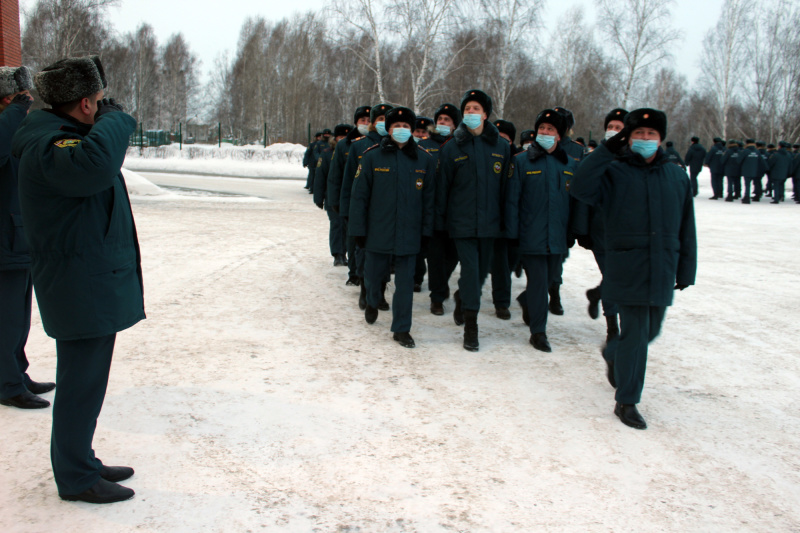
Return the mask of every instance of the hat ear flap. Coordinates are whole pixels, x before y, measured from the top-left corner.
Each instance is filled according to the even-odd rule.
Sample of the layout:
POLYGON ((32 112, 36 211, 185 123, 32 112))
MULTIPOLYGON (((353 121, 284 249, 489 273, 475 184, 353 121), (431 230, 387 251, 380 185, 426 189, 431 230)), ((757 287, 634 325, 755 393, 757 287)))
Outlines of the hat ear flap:
POLYGON ((91 56, 90 58, 96 66, 102 85, 103 89, 107 88, 107 82, 102 64, 99 56, 91 56))

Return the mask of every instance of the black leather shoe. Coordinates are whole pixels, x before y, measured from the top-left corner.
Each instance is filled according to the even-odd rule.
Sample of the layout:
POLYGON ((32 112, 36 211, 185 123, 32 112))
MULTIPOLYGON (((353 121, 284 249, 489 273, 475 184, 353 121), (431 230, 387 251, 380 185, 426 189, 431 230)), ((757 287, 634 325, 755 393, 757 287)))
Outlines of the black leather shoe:
POLYGON ((26 390, 20 394, 9 398, 0 400, 0 405, 15 407, 22 409, 40 409, 50 406, 50 402, 26 390))
POLYGON ((128 500, 134 496, 135 492, 131 489, 106 480, 101 478, 98 482, 89 489, 77 495, 71 495, 59 494, 60 498, 67 501, 80 501, 97 504, 104 504, 118 502, 128 500))
POLYGON ((564 314, 564 310, 561 303, 560 292, 560 285, 556 284, 552 284, 548 291, 550 298, 548 306, 549 310, 552 314, 560 316, 564 314))
POLYGON ((360 279, 356 276, 350 276, 346 282, 346 286, 356 286, 360 285, 360 279))
POLYGON ((377 320, 378 314, 378 309, 375 308, 368 305, 366 305, 365 312, 365 319, 368 324, 373 324, 377 320))
POLYGON ((710 200, 717 200, 721 197, 715 196, 713 196, 708 199, 710 200))
POLYGON ((389 311, 390 309, 390 305, 387 300, 384 298, 379 302, 378 307, 378 309, 382 311, 389 311))
POLYGON ((586 296, 589 302, 588 308, 588 312, 589 316, 593 319, 597 319, 599 316, 599 305, 601 298, 601 292, 600 287, 595 287, 597 288, 590 289, 586 291, 586 296))
POLYGON ((430 305, 430 312, 435 315, 440 316, 444 315, 443 303, 437 303, 432 301, 430 305))
POLYGON ((729 195, 725 197, 724 201, 727 202, 733 202, 734 198, 733 196, 729 195))
POLYGON ((361 310, 365 310, 367 306, 366 296, 366 292, 365 283, 362 282, 361 285, 359 298, 358 303, 358 305, 361 310))
POLYGON ((547 338, 545 333, 541 332, 540 333, 536 333, 531 336, 529 341, 532 346, 536 349, 548 353, 552 352, 552 349, 547 338))
POLYGON ((509 309, 507 308, 496 308, 496 314, 497 318, 504 320, 508 320, 511 318, 511 314, 509 309))
POLYGON ((420 293, 422 289, 421 286, 421 284, 417 283, 415 283, 413 287, 413 292, 418 293, 420 293))
POLYGON ((464 319, 461 301, 459 292, 457 289, 454 294, 455 307, 453 315, 454 321, 456 325, 460 326, 464 324, 464 319))
POLYGON ((36 382, 32 381, 27 387, 28 391, 36 395, 40 395, 51 391, 55 389, 56 384, 52 382, 36 382))
POLYGON ((523 295, 521 294, 516 298, 522 310, 522 317, 523 321, 526 325, 530 325, 530 319, 528 310, 526 302, 525 303, 521 297, 523 295))
POLYGON ((134 475, 134 468, 123 466, 106 466, 104 465, 101 470, 100 473, 101 478, 107 481, 115 483, 128 479, 134 475))
POLYGON ((402 346, 406 348, 414 348, 415 344, 414 340, 408 332, 395 332, 393 335, 393 340, 397 342, 402 346))
POLYGON ((626 404, 616 403, 614 414, 626 425, 633 428, 643 430, 647 428, 647 424, 637 409, 636 404, 626 404))

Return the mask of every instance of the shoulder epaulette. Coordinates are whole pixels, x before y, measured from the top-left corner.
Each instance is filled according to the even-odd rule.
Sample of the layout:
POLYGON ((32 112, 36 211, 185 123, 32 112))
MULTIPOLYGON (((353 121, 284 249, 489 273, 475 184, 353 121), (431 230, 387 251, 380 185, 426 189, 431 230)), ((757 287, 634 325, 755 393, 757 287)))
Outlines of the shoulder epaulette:
POLYGON ((429 151, 419 145, 417 145, 417 148, 423 152, 427 155, 432 157, 429 151))
POLYGON ((365 154, 370 151, 380 146, 380 143, 377 143, 373 145, 364 150, 363 154, 365 154))

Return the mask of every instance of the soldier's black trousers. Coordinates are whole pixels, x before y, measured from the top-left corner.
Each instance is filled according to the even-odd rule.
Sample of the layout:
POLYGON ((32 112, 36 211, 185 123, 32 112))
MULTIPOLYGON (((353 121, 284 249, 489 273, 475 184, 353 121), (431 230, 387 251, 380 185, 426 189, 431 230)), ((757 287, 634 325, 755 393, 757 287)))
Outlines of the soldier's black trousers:
POLYGON ((721 198, 724 196, 723 185, 724 174, 720 173, 711 173, 711 185, 714 196, 721 198))
POLYGON ((741 176, 726 176, 728 182, 727 191, 729 196, 741 196, 741 176))
POLYGON ((391 328, 391 332, 409 332, 412 324, 413 290, 413 279, 416 259, 416 255, 395 256, 365 251, 365 282, 367 302, 370 307, 377 308, 383 295, 381 290, 385 281, 388 277, 392 263, 394 260, 395 276, 395 291, 392 301, 391 309, 393 318, 391 328))
MULTIPOLYGON (((618 306, 612 302, 607 301, 606 299, 601 299, 601 302, 604 316, 614 316, 618 314, 618 306)), ((601 274, 604 275, 605 269, 605 250, 592 250, 592 251, 601 274)), ((602 293, 602 279, 601 281, 601 295, 602 293)))
POLYGON ((334 256, 338 254, 345 254, 346 250, 346 227, 343 218, 327 206, 325 206, 329 221, 329 246, 331 255, 334 256))
POLYGON ((458 238, 454 239, 461 267, 459 282, 459 294, 464 310, 480 311, 481 290, 491 265, 495 238, 458 238))
POLYGON ((52 415, 51 459, 55 480, 60 494, 76 495, 90 488, 99 480, 102 463, 95 455, 92 444, 97 422, 105 397, 116 335, 112 334, 104 337, 66 341, 56 340, 57 355, 56 390, 52 415))
POLYGON ((428 285, 430 292, 430 298, 432 302, 442 304, 449 294, 449 280, 458 262, 458 254, 453 240, 448 237, 435 236, 431 238, 428 248, 428 285))
POLYGON ((697 177, 698 177, 700 171, 695 171, 690 171, 690 180, 694 196, 698 195, 698 188, 699 186, 697 177))
POLYGON ((495 308, 509 308, 511 301, 511 288, 512 286, 511 275, 512 270, 520 259, 519 246, 510 246, 507 239, 503 238, 495 239, 493 260, 491 270, 492 298, 495 308))
POLYGON ((28 337, 31 321, 32 291, 32 281, 30 269, 15 269, 13 270, 0 270, 0 399, 6 399, 23 393, 31 381, 26 372, 29 365, 25 351, 25 347, 28 337))
POLYGON ((744 189, 745 187, 743 198, 749 198, 751 190, 751 183, 753 187, 753 192, 757 197, 761 197, 763 193, 762 189, 761 180, 760 178, 752 178, 744 177, 744 189))

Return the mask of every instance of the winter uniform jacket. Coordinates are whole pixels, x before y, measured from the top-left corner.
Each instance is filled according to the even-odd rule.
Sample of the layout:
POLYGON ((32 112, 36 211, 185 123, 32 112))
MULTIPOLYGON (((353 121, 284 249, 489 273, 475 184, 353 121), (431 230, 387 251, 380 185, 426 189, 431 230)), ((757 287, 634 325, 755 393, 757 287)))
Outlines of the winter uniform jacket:
POLYGON ((29 269, 31 263, 28 242, 24 233, 23 220, 20 209, 18 189, 18 159, 12 155, 12 137, 28 113, 24 105, 10 103, 0 115, 0 270, 29 269))
POLYGON ((438 159, 442 145, 453 136, 445 137, 436 133, 433 133, 427 138, 419 142, 419 146, 426 150, 429 153, 436 159, 438 159))
POLYGON ((578 143, 572 140, 569 136, 565 136, 564 138, 559 141, 559 145, 566 153, 570 157, 578 162, 580 162, 584 157, 586 153, 585 147, 578 143))
POLYGON ((792 170, 790 174, 791 176, 796 178, 800 176, 800 153, 796 153, 794 154, 792 170))
POLYGON ((727 177, 732 177, 736 178, 741 176, 741 165, 740 150, 738 146, 732 146, 725 151, 722 157, 721 162, 724 174, 727 177))
POLYGON ((353 128, 345 138, 337 142, 333 152, 330 167, 328 171, 328 181, 326 189, 325 203, 338 211, 342 186, 343 171, 353 142, 361 138, 357 128, 353 128))
POLYGON ((725 152, 724 143, 715 143, 707 152, 704 164, 709 167, 710 172, 713 174, 724 174, 724 167, 722 163, 722 157, 725 152))
POLYGON ((788 178, 793 162, 791 154, 784 148, 779 148, 769 157, 768 164, 768 171, 772 180, 785 180, 788 178))
POLYGON ((59 340, 71 340, 106 336, 125 329, 145 318, 141 261, 137 235, 125 183, 120 170, 125 157, 129 137, 136 129, 136 120, 122 112, 110 112, 98 118, 94 126, 84 125, 65 115, 40 110, 31 112, 21 125, 13 139, 13 154, 20 159, 20 202, 32 256, 32 276, 44 328, 47 334, 59 340))
POLYGON ((692 174, 698 174, 702 169, 707 153, 706 149, 699 143, 692 143, 688 149, 684 159, 686 166, 688 166, 692 174))
POLYGON ((570 193, 581 201, 600 207, 604 218, 606 255, 602 294, 602 299, 623 305, 652 306, 667 306, 672 304, 675 284, 694 285, 697 265, 697 244, 691 183, 685 173, 668 162, 660 148, 653 163, 648 164, 639 155, 627 150, 620 156, 615 156, 602 144, 588 156, 579 167, 571 184, 570 193))
POLYGON ((366 251, 402 256, 419 254, 421 247, 421 237, 433 235, 435 159, 411 140, 402 149, 388 136, 382 139, 381 143, 370 148, 364 153, 354 181, 349 216, 349 232, 353 237, 366 236, 366 251))
POLYGON ((678 152, 672 146, 665 148, 664 152, 668 160, 674 164, 678 165, 680 167, 685 171, 687 165, 680 156, 678 152))
POLYGON ((745 178, 753 179, 754 178, 760 178, 766 171, 766 163, 757 149, 754 145, 748 145, 740 152, 741 168, 741 175, 745 178))
POLYGON ((320 157, 318 158, 315 173, 313 196, 314 203, 321 205, 325 203, 329 171, 333 153, 333 148, 330 146, 320 152, 320 157))
POLYGON ((507 180, 513 170, 509 143, 500 137, 497 128, 486 119, 481 135, 475 137, 462 122, 456 129, 453 138, 442 146, 439 161, 436 196, 436 230, 448 230, 450 238, 496 238, 502 236, 504 223, 503 216, 507 180))
POLYGON ((533 143, 526 151, 519 154, 514 158, 514 170, 507 184, 508 190, 505 211, 506 238, 519 240, 520 254, 527 255, 566 254, 570 202, 569 187, 578 163, 564 152, 560 145, 549 155, 538 143, 533 143))
POLYGON ((347 217, 349 212, 351 195, 353 186, 354 178, 359 166, 363 153, 369 148, 381 142, 382 136, 376 131, 370 131, 367 136, 358 139, 353 142, 350 148, 344 168, 339 203, 339 211, 341 215, 347 217))

